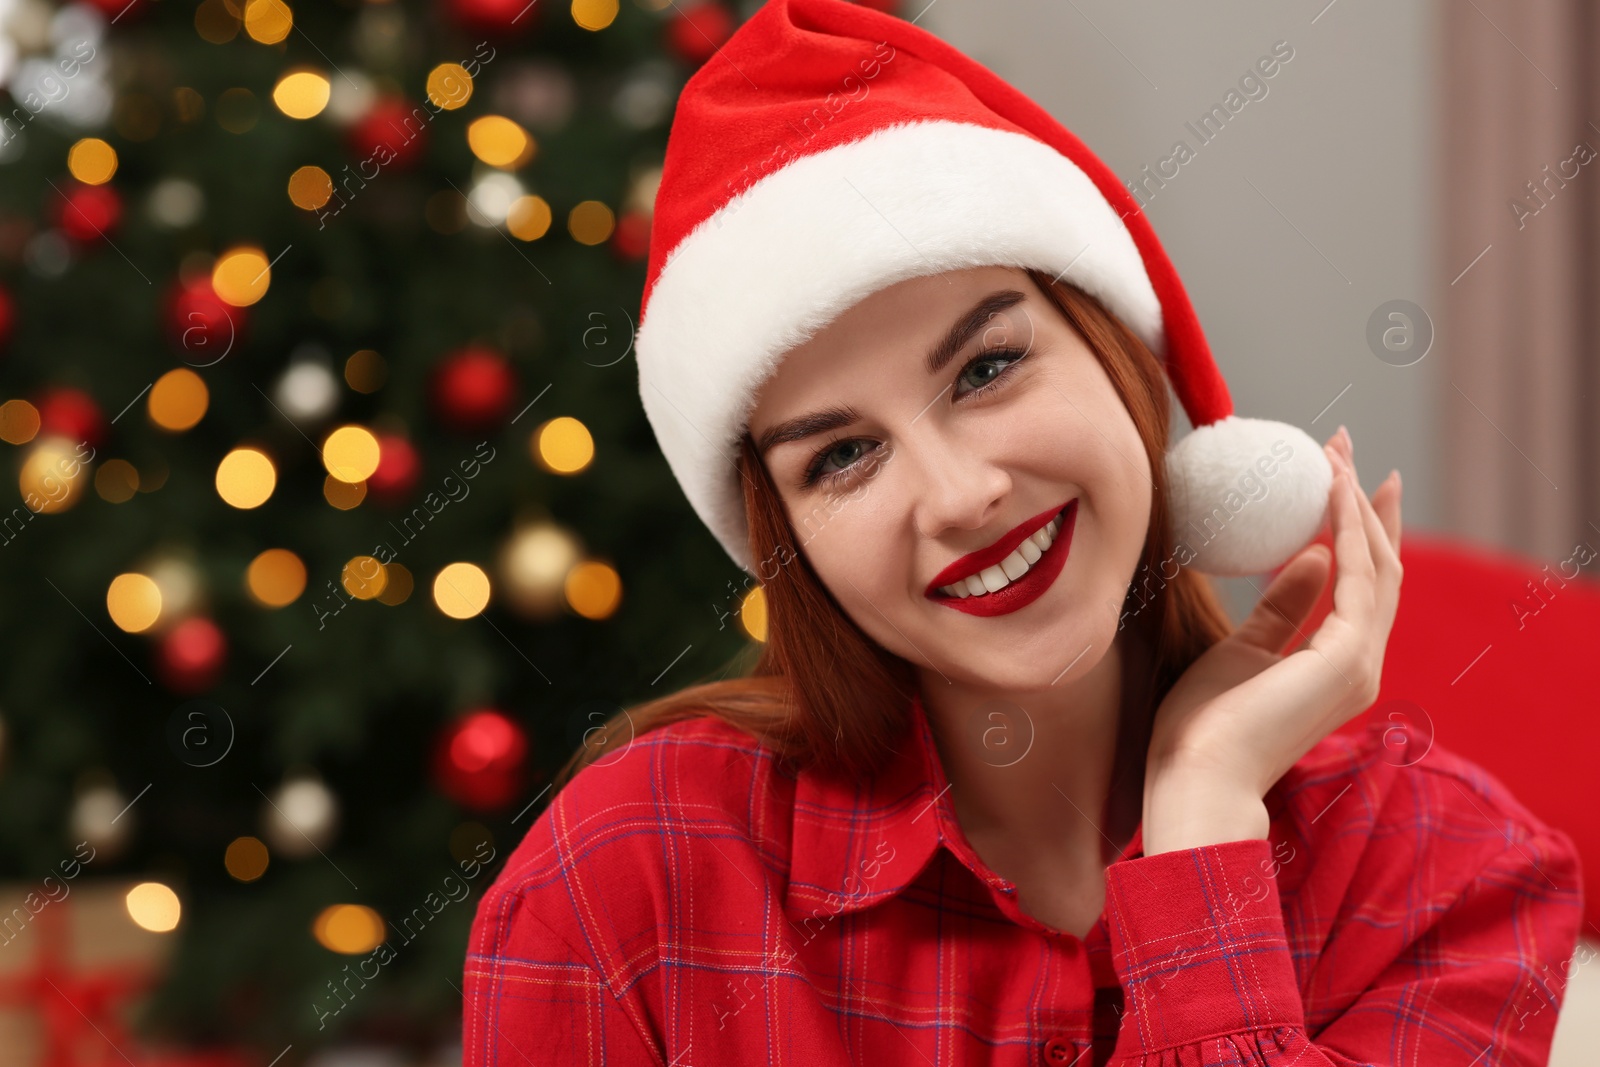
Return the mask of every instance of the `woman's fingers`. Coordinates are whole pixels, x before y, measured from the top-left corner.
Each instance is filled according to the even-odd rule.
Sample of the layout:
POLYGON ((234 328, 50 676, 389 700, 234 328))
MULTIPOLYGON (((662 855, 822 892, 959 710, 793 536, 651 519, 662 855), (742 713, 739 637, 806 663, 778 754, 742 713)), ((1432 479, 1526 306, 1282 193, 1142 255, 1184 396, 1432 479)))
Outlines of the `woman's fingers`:
MULTIPOLYGON (((1369 500, 1360 487, 1353 463, 1353 447, 1347 431, 1342 427, 1341 455, 1353 484, 1355 498, 1367 538, 1369 551, 1374 567, 1374 595, 1387 631, 1387 624, 1391 622, 1398 605, 1398 590, 1401 567, 1395 542, 1397 534, 1391 534, 1390 526, 1379 513, 1376 500, 1369 500)), ((1398 511, 1386 495, 1383 500, 1384 510, 1398 528, 1398 511)))
POLYGON ((1351 469, 1347 466, 1342 453, 1335 456, 1336 475, 1332 491, 1332 525, 1336 570, 1334 590, 1334 612, 1359 628, 1368 618, 1375 605, 1375 587, 1376 571, 1360 506, 1356 499, 1360 492, 1351 469))

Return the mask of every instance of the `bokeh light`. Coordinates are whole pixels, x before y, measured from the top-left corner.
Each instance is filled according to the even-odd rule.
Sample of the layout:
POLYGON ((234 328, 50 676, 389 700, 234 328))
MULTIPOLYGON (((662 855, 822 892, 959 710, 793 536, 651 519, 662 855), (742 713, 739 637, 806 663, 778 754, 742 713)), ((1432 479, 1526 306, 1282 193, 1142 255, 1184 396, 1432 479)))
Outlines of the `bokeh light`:
POLYGON ((250 882, 259 879, 265 872, 269 864, 269 853, 264 843, 252 836, 241 836, 230 843, 225 851, 224 864, 229 875, 240 882, 250 882))
POLYGON ((448 565, 440 571, 433 584, 433 597, 438 608, 449 617, 460 619, 470 618, 482 612, 489 602, 491 589, 489 578, 483 569, 471 563, 459 562, 448 565))
POLYGON ((209 392, 202 378, 193 370, 186 368, 176 368, 159 377, 151 389, 147 403, 149 417, 158 427, 175 432, 188 430, 198 423, 208 409, 209 392))
POLYGON ((380 461, 380 447, 376 436, 364 427, 346 424, 334 430, 325 438, 322 448, 323 463, 329 474, 342 481, 353 483, 366 481, 376 471, 380 461))
POLYGON ((331 951, 343 954, 360 954, 369 952, 383 942, 385 935, 385 925, 380 915, 370 907, 354 904, 336 904, 322 910, 313 922, 313 935, 320 944, 331 951))
POLYGON ((469 147, 477 158, 491 166, 514 169, 526 163, 534 153, 534 141, 520 125, 505 116, 490 115, 477 118, 468 126, 467 135, 469 147))
POLYGON ((259 553, 247 567, 245 584, 247 591, 256 602, 265 607, 279 608, 294 602, 304 591, 307 581, 307 569, 297 554, 287 549, 272 548, 259 553))
POLYGON ((159 619, 162 608, 162 596, 158 585, 154 579, 142 573, 128 572, 116 576, 109 585, 106 600, 108 612, 114 624, 125 632, 136 633, 149 629, 159 619))
POLYGON ((127 912, 134 923, 146 930, 154 932, 167 932, 176 928, 180 920, 181 905, 177 894, 167 885, 157 882, 143 882, 132 887, 126 894, 125 901, 127 912))
POLYGON ((606 618, 613 614, 619 604, 622 591, 620 577, 616 570, 607 563, 592 560, 580 563, 569 570, 564 583, 564 592, 569 606, 581 616, 597 620, 606 618))
POLYGON ((270 497, 275 488, 276 472, 271 460, 263 453, 253 448, 244 447, 231 450, 218 465, 215 482, 218 493, 225 502, 238 509, 250 509, 261 505, 270 497))
POLYGON ((534 434, 534 456, 546 470, 567 475, 587 468, 594 456, 594 441, 586 426, 575 417, 562 416, 546 421, 534 434))
POLYGON ((269 261, 261 249, 253 246, 240 246, 226 252, 218 258, 212 272, 212 286, 218 298, 229 304, 242 307, 254 304, 264 296, 270 285, 271 278, 269 261))

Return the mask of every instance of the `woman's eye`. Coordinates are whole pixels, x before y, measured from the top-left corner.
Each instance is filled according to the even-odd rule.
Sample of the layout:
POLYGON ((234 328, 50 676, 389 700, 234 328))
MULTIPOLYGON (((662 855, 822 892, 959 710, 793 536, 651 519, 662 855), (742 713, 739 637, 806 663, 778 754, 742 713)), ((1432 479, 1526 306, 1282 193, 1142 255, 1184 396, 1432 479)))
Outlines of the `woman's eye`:
POLYGON ((818 453, 806 472, 803 484, 808 487, 820 481, 824 481, 843 476, 860 457, 863 451, 863 444, 860 440, 850 439, 828 447, 818 453), (837 466, 830 468, 829 463, 837 461, 837 466))
POLYGON ((1011 350, 982 352, 966 365, 958 376, 957 384, 967 383, 970 387, 965 390, 957 389, 956 396, 969 395, 982 390, 999 379, 1009 367, 1022 359, 1026 353, 1021 351, 1011 350))

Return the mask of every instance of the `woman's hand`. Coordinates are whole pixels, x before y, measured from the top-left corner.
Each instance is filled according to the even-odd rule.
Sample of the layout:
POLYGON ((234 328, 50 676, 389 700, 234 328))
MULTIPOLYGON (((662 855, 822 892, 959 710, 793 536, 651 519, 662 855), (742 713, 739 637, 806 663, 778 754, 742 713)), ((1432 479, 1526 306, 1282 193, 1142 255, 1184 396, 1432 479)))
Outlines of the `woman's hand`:
POLYGON ((1157 708, 1146 770, 1142 839, 1145 855, 1267 834, 1264 793, 1319 740, 1370 706, 1377 696, 1385 650, 1397 609, 1402 572, 1399 559, 1401 486, 1396 470, 1368 501, 1356 480, 1349 432, 1342 427, 1324 448, 1336 471, 1329 504, 1334 551, 1312 544, 1283 567, 1241 627, 1196 659, 1157 708), (1334 562, 1334 607, 1317 631, 1289 656, 1281 655, 1319 599, 1334 562))

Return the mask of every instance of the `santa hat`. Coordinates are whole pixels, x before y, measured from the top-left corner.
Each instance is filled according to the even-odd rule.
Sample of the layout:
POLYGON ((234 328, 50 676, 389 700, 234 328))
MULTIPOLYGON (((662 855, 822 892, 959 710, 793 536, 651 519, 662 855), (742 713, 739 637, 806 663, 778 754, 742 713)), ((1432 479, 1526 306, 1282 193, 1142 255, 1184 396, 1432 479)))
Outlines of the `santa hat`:
POLYGON ((842 0, 768 0, 688 81, 677 103, 656 200, 636 351, 642 403, 664 456, 695 510, 739 566, 754 574, 736 458, 756 392, 788 351, 865 297, 902 279, 975 266, 1033 267, 1094 295, 1159 357, 1193 428, 1166 456, 1174 539, 1189 546, 1193 568, 1212 574, 1252 575, 1277 568, 1314 537, 1324 519, 1333 470, 1319 444, 1293 425, 1235 416, 1229 394, 1180 280, 1134 197, 1076 136, 996 74, 910 22, 842 0))

